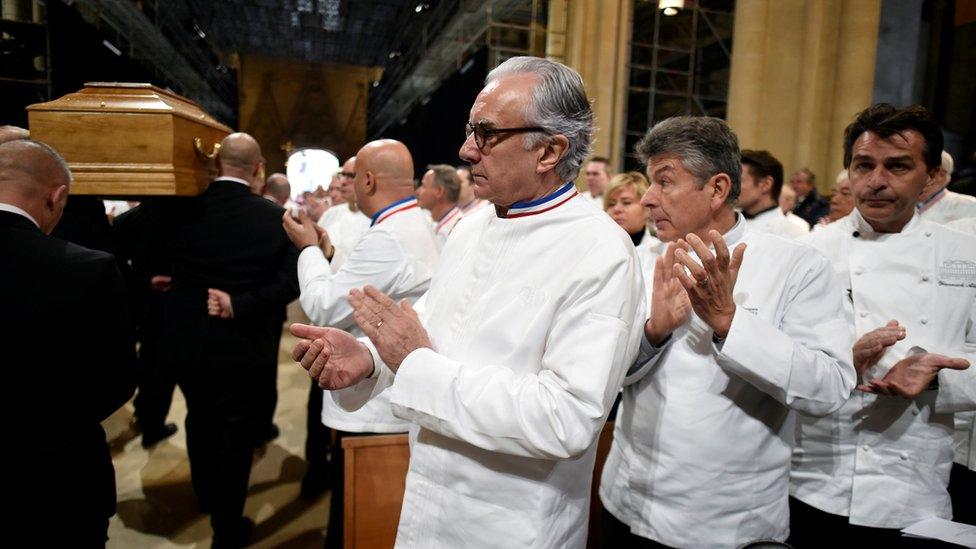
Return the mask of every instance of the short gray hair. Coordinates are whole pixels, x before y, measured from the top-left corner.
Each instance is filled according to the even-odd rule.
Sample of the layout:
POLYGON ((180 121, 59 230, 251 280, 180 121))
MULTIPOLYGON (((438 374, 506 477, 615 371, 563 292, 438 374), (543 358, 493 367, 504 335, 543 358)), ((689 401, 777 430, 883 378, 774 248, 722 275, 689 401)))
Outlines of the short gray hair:
POLYGON ((446 196, 450 202, 457 203, 460 195, 461 179, 454 167, 446 164, 432 164, 427 166, 427 170, 433 172, 435 184, 445 189, 446 196))
MULTIPOLYGON (((22 156, 24 150, 36 149, 57 165, 63 173, 69 184, 73 181, 73 175, 67 163, 60 153, 48 144, 27 138, 8 141, 0 144, 0 170, 9 169, 21 171, 35 177, 34 167, 29 162, 24 160, 22 156)), ((48 185, 48 182, 41 182, 48 185)))
POLYGON ((554 169, 562 181, 571 181, 577 177, 582 166, 590 154, 594 130, 594 117, 590 102, 587 98, 582 80, 578 72, 558 62, 536 57, 518 56, 507 60, 489 73, 486 79, 486 85, 503 77, 518 74, 534 74, 541 80, 534 89, 524 114, 527 124, 545 128, 546 134, 540 132, 528 134, 523 143, 527 150, 533 148, 549 135, 560 134, 568 137, 569 147, 554 169))
POLYGON ((664 154, 669 154, 678 157, 683 165, 696 179, 699 189, 712 177, 722 173, 727 175, 732 183, 726 203, 733 204, 739 196, 741 171, 740 152, 737 137, 723 120, 712 117, 690 116, 679 116, 666 119, 654 125, 635 147, 635 152, 645 164, 652 157, 664 154))

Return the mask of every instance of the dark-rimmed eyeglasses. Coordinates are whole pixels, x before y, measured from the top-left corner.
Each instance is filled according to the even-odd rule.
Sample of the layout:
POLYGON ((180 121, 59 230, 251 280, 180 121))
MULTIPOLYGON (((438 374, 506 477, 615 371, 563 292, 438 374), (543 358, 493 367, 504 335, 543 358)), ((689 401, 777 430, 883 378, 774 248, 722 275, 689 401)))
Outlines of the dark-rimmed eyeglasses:
POLYGON ((466 124, 466 138, 474 134, 476 144, 478 148, 482 153, 486 154, 492 145, 500 140, 493 142, 490 140, 495 136, 501 134, 509 134, 533 132, 546 132, 545 128, 536 126, 530 127, 500 128, 491 128, 489 122, 485 121, 478 121, 478 122, 466 124))

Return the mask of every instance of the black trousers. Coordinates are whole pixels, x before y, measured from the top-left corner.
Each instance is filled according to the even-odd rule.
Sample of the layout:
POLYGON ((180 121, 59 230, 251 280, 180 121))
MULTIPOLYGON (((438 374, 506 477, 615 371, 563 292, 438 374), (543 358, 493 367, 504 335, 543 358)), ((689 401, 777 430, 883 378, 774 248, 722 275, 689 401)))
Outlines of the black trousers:
POLYGON ((331 430, 323 424, 321 418, 323 403, 323 390, 319 388, 316 380, 311 379, 307 408, 306 426, 307 432, 305 447, 305 457, 308 464, 308 471, 312 474, 326 474, 329 464, 328 456, 331 445, 331 430))
POLYGON ((850 524, 848 517, 825 512, 804 503, 796 498, 789 497, 791 534, 787 542, 796 549, 850 546, 855 547, 916 548, 948 548, 957 546, 937 541, 903 537, 898 529, 875 528, 850 524))
POLYGON ((187 400, 187 415, 185 425, 193 488, 203 511, 210 513, 214 536, 214 546, 237 547, 243 543, 240 539, 244 509, 254 448, 254 433, 263 420, 262 396, 266 395, 265 379, 257 372, 244 369, 221 372, 203 365, 196 369, 183 372, 180 377, 180 385, 187 400))
POLYGON ((976 472, 970 470, 964 466, 954 463, 951 470, 950 481, 948 488, 953 506, 953 520, 967 524, 976 525, 976 472))
POLYGON ((604 508, 601 521, 599 545, 601 549, 670 549, 670 547, 653 540, 641 537, 631 533, 629 526, 619 520, 604 508))
POLYGON ((143 433, 153 433, 162 431, 170 408, 175 387, 175 376, 171 369, 158 359, 158 342, 161 323, 160 296, 153 295, 148 297, 139 321, 138 331, 140 343, 138 359, 138 391, 134 400, 135 416, 143 433))

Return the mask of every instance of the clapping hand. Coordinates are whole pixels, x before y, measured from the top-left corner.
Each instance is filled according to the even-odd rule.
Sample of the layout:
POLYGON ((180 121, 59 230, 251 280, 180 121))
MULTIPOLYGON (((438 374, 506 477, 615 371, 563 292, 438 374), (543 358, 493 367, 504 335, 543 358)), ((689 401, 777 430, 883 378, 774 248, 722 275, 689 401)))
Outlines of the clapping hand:
POLYGON ((859 380, 865 371, 873 366, 880 360, 887 348, 906 337, 906 330, 895 320, 891 320, 885 326, 871 331, 863 335, 853 346, 853 361, 859 380))
POLYGON ((858 385, 857 389, 866 392, 892 396, 899 396, 910 399, 917 397, 928 388, 941 369, 946 368, 960 370, 967 369, 970 365, 966 359, 955 358, 933 353, 921 353, 909 356, 896 363, 881 380, 873 380, 867 384, 858 385))
POLYGON ((645 336, 649 342, 657 347, 677 328, 687 322, 690 317, 692 309, 691 303, 687 293, 679 280, 674 276, 675 254, 678 245, 672 242, 668 246, 665 254, 657 258, 654 269, 651 302, 651 316, 646 322, 644 328, 645 336))
POLYGON ((295 323, 290 326, 290 332, 301 340, 293 347, 292 358, 308 371, 310 378, 317 380, 319 387, 326 390, 334 390, 349 387, 368 377, 372 373, 374 366, 372 356, 367 347, 347 332, 335 328, 319 327, 295 323))
POLYGON ((714 255, 705 243, 696 235, 689 233, 685 239, 678 239, 674 256, 676 261, 673 269, 674 277, 678 280, 687 292, 693 310, 714 332, 720 339, 726 337, 730 329, 736 308, 733 298, 733 292, 746 247, 746 243, 739 243, 731 254, 723 237, 714 229, 707 234, 715 250, 714 255), (701 266, 689 255, 692 248, 701 260, 701 266))
POLYGON ((401 300, 398 304, 374 287, 368 285, 362 290, 351 290, 349 300, 354 309, 354 317, 358 325, 375 346, 382 360, 395 373, 402 362, 410 353, 419 348, 433 348, 430 339, 417 314, 407 300, 401 300))

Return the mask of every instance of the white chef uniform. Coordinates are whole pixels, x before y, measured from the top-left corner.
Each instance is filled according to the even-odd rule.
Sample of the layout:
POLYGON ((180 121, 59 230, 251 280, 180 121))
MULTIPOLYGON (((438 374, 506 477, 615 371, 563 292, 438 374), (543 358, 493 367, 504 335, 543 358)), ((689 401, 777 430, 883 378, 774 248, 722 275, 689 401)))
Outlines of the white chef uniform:
MULTIPOLYGON (((358 336, 362 335, 353 317, 353 311, 347 297, 350 290, 370 284, 397 300, 405 298, 413 302, 427 291, 439 254, 427 220, 418 207, 414 196, 388 205, 373 217, 373 224, 349 255, 344 264, 335 273, 318 246, 306 247, 299 256, 298 267, 301 306, 314 324, 339 328, 358 336)), ((387 395, 382 395, 354 413, 341 409, 325 391, 321 420, 326 426, 344 431, 386 433, 407 431, 408 423, 393 416, 387 395)))
POLYGON ((328 232, 332 245, 336 248, 331 264, 334 271, 341 266, 370 226, 371 219, 358 210, 352 211, 347 202, 330 208, 320 217, 318 224, 328 232))
POLYGON ((459 207, 455 206, 446 213, 437 221, 432 223, 434 234, 440 250, 442 249, 448 237, 458 222, 462 219, 463 215, 459 207))
MULTIPOLYGON (((791 409, 823 415, 841 406, 855 386, 855 371, 849 360, 850 334, 842 319, 839 285, 827 260, 809 246, 767 234, 747 231, 741 214, 735 226, 724 236, 731 251, 740 241, 748 244, 733 294, 737 307, 729 333, 723 343, 715 344, 712 330, 693 313, 690 322, 676 330, 662 348, 655 348, 642 337, 641 354, 625 381, 624 396, 615 426, 614 441, 603 472, 599 495, 606 509, 631 528, 632 533, 675 547, 734 547, 760 539, 784 540, 788 535, 789 462, 792 448, 795 416, 791 409)), ((647 283, 651 287, 653 273, 646 274, 647 283)))
POLYGON ((387 387, 395 414, 420 426, 411 430, 411 458, 397 539, 397 547, 583 548, 586 541, 591 481, 597 439, 627 368, 636 357, 646 312, 643 303, 643 284, 633 243, 611 219, 587 204, 568 183, 542 200, 514 204, 504 218, 493 208, 483 208, 459 224, 444 248, 442 262, 418 311, 436 350, 418 349, 406 357, 395 376, 374 353, 378 376, 332 395, 351 408, 387 387))
POLYGON ((745 221, 748 230, 762 232, 779 236, 790 239, 799 238, 809 233, 810 227, 802 218, 798 218, 802 225, 799 225, 788 219, 778 205, 770 208, 745 221))
MULTIPOLYGON (((914 400, 856 392, 838 412, 822 418, 800 417, 791 481, 791 494, 805 503, 826 512, 849 517, 850 524, 881 528, 902 528, 928 517, 951 518, 951 503, 946 489, 952 460, 953 412, 976 409, 976 367, 961 371, 943 369, 938 375, 939 389, 926 391, 914 400)), ((894 364, 907 356, 912 347, 976 361, 976 238, 914 217, 900 233, 880 234, 856 211, 812 235, 806 240, 824 253, 845 284, 844 315, 856 339, 894 319, 906 327, 907 337, 886 350, 879 363, 865 372, 864 381, 882 378, 894 364)))
POLYGON ((919 214, 923 220, 935 223, 943 224, 960 219, 976 217, 976 197, 950 191, 947 189, 943 189, 918 206, 919 214))

